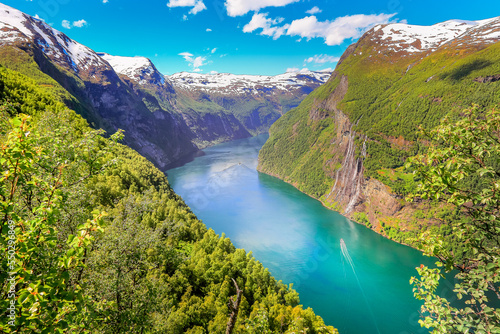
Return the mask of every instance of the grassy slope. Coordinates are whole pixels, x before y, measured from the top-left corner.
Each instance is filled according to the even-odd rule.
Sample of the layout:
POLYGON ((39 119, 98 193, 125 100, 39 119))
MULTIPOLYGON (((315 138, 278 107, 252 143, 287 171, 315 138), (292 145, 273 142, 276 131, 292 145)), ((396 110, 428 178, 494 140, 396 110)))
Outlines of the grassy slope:
POLYGON ((341 167, 337 162, 342 160, 341 153, 332 148, 332 140, 335 136, 336 126, 331 118, 320 120, 311 120, 309 113, 314 102, 324 100, 333 93, 343 75, 348 76, 349 88, 344 98, 338 106, 349 118, 352 123, 357 124, 352 128, 359 134, 355 140, 359 155, 361 145, 360 135, 367 136, 367 156, 364 162, 365 176, 375 178, 389 186, 394 192, 403 196, 414 184, 412 178, 402 173, 401 168, 406 158, 415 154, 420 150, 418 128, 421 124, 426 130, 435 127, 443 116, 459 117, 460 110, 478 103, 482 108, 500 104, 500 82, 480 83, 474 81, 475 77, 492 75, 500 73, 500 42, 477 52, 453 49, 442 50, 422 59, 418 57, 395 57, 393 53, 381 54, 372 51, 373 44, 360 40, 352 54, 341 62, 336 70, 336 76, 326 84, 314 91, 301 105, 284 116, 271 127, 269 140, 264 146, 259 156, 260 170, 279 177, 292 184, 302 191, 320 199, 332 188, 336 169, 341 167))

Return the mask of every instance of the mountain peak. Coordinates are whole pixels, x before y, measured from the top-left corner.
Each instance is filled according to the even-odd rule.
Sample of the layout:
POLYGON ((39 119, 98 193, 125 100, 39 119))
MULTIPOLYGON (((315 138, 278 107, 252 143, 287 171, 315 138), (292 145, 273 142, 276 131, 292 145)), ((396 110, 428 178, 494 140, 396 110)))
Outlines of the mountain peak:
POLYGON ((142 85, 149 83, 153 83, 162 85, 165 84, 165 80, 163 76, 156 68, 149 58, 138 56, 133 57, 115 56, 104 53, 98 53, 99 56, 110 64, 117 73, 123 75, 136 82, 142 85))
POLYGON ((280 93, 302 89, 305 86, 317 86, 326 82, 331 77, 331 72, 323 71, 319 72, 309 71, 302 71, 298 72, 289 72, 275 76, 255 75, 239 75, 226 73, 208 74, 182 72, 171 75, 167 77, 177 89, 186 90, 194 90, 207 92, 216 92, 223 95, 240 94, 261 94, 264 90, 268 93, 280 93))
POLYGON ((432 51, 453 40, 461 39, 465 41, 473 40, 473 44, 497 42, 500 38, 500 17, 477 21, 455 20, 450 20, 430 26, 411 25, 404 23, 396 23, 384 25, 379 25, 373 28, 372 32, 377 36, 380 43, 388 46, 390 51, 413 53, 432 51))
POLYGON ((89 48, 71 39, 63 33, 53 28, 41 20, 27 15, 16 9, 0 3, 0 45, 27 43, 33 42, 48 56, 54 61, 60 65, 71 68, 74 72, 78 73, 88 70, 93 67, 109 67, 96 53, 89 48))

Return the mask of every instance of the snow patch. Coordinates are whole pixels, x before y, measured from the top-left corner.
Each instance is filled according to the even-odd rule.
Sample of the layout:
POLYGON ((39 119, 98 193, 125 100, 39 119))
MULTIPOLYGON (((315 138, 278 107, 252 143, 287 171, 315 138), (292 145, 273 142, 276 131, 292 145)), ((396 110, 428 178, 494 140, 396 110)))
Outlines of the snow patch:
POLYGON ((117 73, 124 75, 139 82, 139 84, 146 84, 148 79, 158 79, 160 84, 165 84, 166 82, 164 76, 160 73, 157 70, 149 59, 145 57, 138 57, 140 56, 132 57, 115 56, 105 53, 98 53, 100 57, 108 62, 113 68, 117 73))
MULTIPOLYGON (((433 50, 450 41, 459 38, 471 36, 476 36, 480 42, 485 40, 496 39, 499 37, 500 17, 478 21, 451 20, 430 26, 423 26, 403 24, 401 23, 389 24, 380 29, 382 33, 381 39, 391 43, 392 50, 397 51, 405 51, 412 53, 433 50)), ((373 31, 379 31, 378 26, 373 31)))
POLYGON ((274 76, 252 75, 238 75, 225 73, 209 74, 192 73, 184 72, 174 74, 167 77, 172 83, 177 88, 188 90, 199 90, 207 92, 217 92, 223 94, 259 94, 264 91, 268 94, 272 94, 276 92, 281 92, 299 89, 310 84, 315 83, 324 84, 330 77, 332 72, 299 71, 301 72, 290 72, 274 76))
POLYGON ((52 56, 59 60, 66 59, 75 72, 87 69, 92 66, 106 66, 106 64, 98 57, 96 53, 89 48, 69 38, 65 35, 47 24, 41 20, 32 17, 6 5, 0 3, 0 44, 12 43, 22 39, 27 40, 32 39, 37 43, 48 56, 52 56))

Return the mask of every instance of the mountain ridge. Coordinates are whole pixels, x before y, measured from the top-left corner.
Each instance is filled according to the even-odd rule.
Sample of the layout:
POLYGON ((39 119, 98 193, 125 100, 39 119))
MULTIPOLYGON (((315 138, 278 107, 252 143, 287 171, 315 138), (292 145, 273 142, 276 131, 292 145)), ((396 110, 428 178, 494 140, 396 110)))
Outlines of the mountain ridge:
MULTIPOLYGON (((384 26, 378 26, 365 33, 356 43, 348 47, 328 82, 316 90, 303 101, 299 107, 286 114, 271 127, 270 138, 259 154, 259 170, 278 177, 292 184, 302 191, 322 201, 325 205, 387 236, 404 243, 424 228, 437 228, 438 217, 451 217, 450 208, 434 208, 426 202, 408 203, 402 199, 415 185, 415 181, 402 167, 406 159, 424 149, 425 143, 417 131, 419 125, 428 130, 438 125, 440 119, 447 115, 453 118, 460 117, 462 110, 474 104, 487 108, 500 104, 499 84, 494 79, 500 72, 500 18, 496 17, 467 29, 469 34, 459 34, 452 40, 442 40, 436 49, 427 48, 421 52, 408 52, 422 44, 409 39, 404 50, 393 47, 400 44, 401 38, 382 39, 384 26)), ((388 31, 401 25, 385 25, 388 31)))
POLYGON ((470 36, 475 32, 487 29, 492 30, 482 36, 478 36, 477 41, 497 40, 500 36, 500 21, 498 17, 477 21, 455 20, 450 20, 429 26, 411 25, 400 23, 395 23, 384 25, 380 25, 373 28, 373 33, 381 33, 380 40, 382 41, 395 42, 395 37, 399 38, 398 43, 393 46, 393 51, 403 51, 411 53, 420 52, 433 51, 449 42, 461 38, 461 36, 470 36))
MULTIPOLYGON (((209 97, 205 91, 202 95, 192 91, 178 93, 168 79, 160 73, 150 59, 118 57, 96 52, 70 38, 39 19, 32 17, 4 4, 0 4, 0 64, 19 71, 51 87, 67 105, 85 117, 94 127, 103 128, 110 134, 122 128, 125 132, 125 143, 139 152, 163 170, 174 162, 203 148, 220 142, 248 137, 266 131, 275 120, 305 97, 305 92, 269 98, 261 94, 249 99, 245 97, 232 95, 223 99, 209 97), (247 101, 243 111, 236 107, 240 101, 247 101), (118 70, 113 69, 112 62, 118 70)), ((318 80, 305 90, 309 91, 322 84, 318 80)))
POLYGON ((217 93, 224 95, 233 93, 254 94, 258 93, 258 89, 270 89, 272 94, 278 91, 289 92, 294 89, 299 89, 303 86, 316 82, 325 83, 332 73, 329 71, 308 71, 290 72, 274 76, 256 75, 237 75, 228 73, 206 74, 182 72, 167 76, 174 86, 180 89, 192 89, 203 90, 207 92, 215 89, 217 93))

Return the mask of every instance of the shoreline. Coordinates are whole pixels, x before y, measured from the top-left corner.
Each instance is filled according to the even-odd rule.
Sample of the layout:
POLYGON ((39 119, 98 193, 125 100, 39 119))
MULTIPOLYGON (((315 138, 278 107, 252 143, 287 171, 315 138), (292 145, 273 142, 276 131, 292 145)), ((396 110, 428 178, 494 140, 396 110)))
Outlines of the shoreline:
POLYGON ((298 191, 307 196, 321 203, 322 206, 331 211, 336 212, 342 216, 357 224, 362 226, 383 237, 386 239, 394 242, 411 248, 423 253, 423 251, 413 246, 403 242, 400 242, 390 238, 386 235, 377 231, 377 230, 370 228, 364 224, 357 221, 349 217, 338 211, 333 209, 325 204, 325 202, 318 198, 301 190, 295 185, 281 178, 275 174, 268 173, 261 170, 257 166, 257 172, 273 177, 294 187, 298 191))

